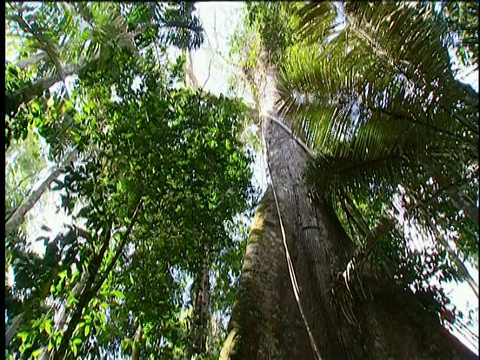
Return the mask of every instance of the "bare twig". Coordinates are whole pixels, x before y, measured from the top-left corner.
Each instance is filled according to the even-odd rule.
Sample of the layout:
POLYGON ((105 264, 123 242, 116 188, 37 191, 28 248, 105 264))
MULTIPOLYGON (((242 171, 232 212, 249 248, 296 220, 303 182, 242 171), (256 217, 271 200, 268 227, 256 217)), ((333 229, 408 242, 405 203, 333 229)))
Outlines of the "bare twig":
POLYGON ((185 64, 185 69, 186 73, 192 84, 192 87, 196 89, 199 88, 199 83, 195 75, 193 68, 193 63, 192 52, 189 50, 187 50, 187 60, 185 64))
POLYGON ((210 40, 207 34, 206 36, 207 40, 209 47, 209 48, 212 52, 212 55, 209 62, 208 70, 208 74, 206 79, 202 86, 202 88, 204 88, 210 78, 211 73, 211 69, 214 57, 215 54, 218 53, 219 43, 218 39, 218 35, 216 31, 216 11, 214 7, 213 11, 214 13, 213 18, 214 24, 213 31, 215 36, 216 44, 215 50, 212 50, 212 48, 210 40))

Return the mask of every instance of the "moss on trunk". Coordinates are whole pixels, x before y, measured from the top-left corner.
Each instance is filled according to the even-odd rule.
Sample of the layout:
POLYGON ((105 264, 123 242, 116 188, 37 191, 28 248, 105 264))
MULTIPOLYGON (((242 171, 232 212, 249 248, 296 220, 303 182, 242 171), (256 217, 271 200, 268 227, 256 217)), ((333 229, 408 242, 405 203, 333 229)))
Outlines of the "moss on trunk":
POLYGON ((221 359, 289 359, 300 353, 305 355, 304 359, 313 359, 308 337, 302 322, 295 300, 287 269, 282 241, 277 232, 279 225, 272 192, 269 187, 262 201, 257 212, 253 223, 245 257, 237 298, 234 305, 229 325, 229 333, 221 354, 221 359))

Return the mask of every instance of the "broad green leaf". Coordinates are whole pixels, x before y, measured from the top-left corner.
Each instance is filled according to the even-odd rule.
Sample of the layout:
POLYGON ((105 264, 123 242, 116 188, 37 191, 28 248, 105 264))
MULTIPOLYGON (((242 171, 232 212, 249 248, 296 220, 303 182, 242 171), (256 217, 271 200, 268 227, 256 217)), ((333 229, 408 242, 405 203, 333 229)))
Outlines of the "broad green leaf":
POLYGON ((32 352, 32 354, 31 354, 33 358, 35 358, 39 357, 43 350, 43 348, 40 348, 32 352))

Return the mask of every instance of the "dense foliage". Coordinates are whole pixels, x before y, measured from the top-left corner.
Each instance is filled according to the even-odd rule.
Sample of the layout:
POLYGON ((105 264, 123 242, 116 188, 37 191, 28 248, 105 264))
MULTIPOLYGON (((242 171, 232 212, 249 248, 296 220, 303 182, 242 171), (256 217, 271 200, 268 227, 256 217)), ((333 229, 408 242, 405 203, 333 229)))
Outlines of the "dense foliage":
MULTIPOLYGON (((74 21, 80 15, 96 29, 116 25, 106 22, 107 9, 117 11, 119 24, 125 14, 129 32, 135 30, 135 22, 155 24, 154 39, 137 41, 138 50, 106 39, 114 30, 106 28, 98 40, 102 56, 98 58, 87 52, 88 59, 76 69, 76 76, 71 86, 52 91, 41 85, 33 95, 9 98, 17 101, 6 115, 6 121, 11 131, 6 133, 7 146, 21 137, 30 139, 29 129, 33 127, 49 143, 53 159, 74 148, 78 158, 63 169, 63 177, 56 180, 55 190, 62 194, 62 208, 75 219, 75 224, 55 236, 39 238, 45 243, 45 254, 41 257, 32 250, 21 230, 9 235, 7 268, 13 270, 14 284, 6 284, 7 302, 7 325, 13 329, 15 336, 6 349, 9 358, 34 358, 45 355, 60 359, 81 355, 88 358, 119 357, 140 350, 143 358, 182 358, 190 351, 193 328, 201 325, 209 335, 208 354, 214 358, 220 342, 222 325, 219 316, 225 316, 233 299, 232 283, 238 278, 244 250, 245 230, 238 215, 254 205, 250 166, 252 158, 237 136, 247 113, 242 101, 182 87, 184 58, 180 57, 176 63, 169 63, 151 42, 158 41, 164 47, 171 43, 183 47, 198 47, 202 39, 201 28, 192 11, 192 4, 180 5, 179 9, 143 4, 117 7, 112 4, 48 4, 37 7, 37 18, 25 17, 30 26, 54 43, 55 31, 70 29, 69 45, 58 49, 57 60, 67 61, 68 51, 74 51, 78 28, 64 26, 46 33, 43 15, 48 12, 67 21, 74 21), (197 289, 203 286, 196 281, 205 269, 212 284, 202 291, 213 294, 207 307, 208 315, 217 323, 197 324, 193 308, 197 289), (187 28, 199 35, 190 42, 187 28), (141 338, 133 336, 140 325, 141 338), (108 62, 101 59, 106 50, 108 62), (184 23, 177 17, 177 12, 184 17, 184 23)), ((5 67, 9 94, 25 94, 32 84, 41 84, 53 74, 9 64, 5 67)), ((27 11, 13 4, 8 13, 19 21, 14 12, 27 11)))

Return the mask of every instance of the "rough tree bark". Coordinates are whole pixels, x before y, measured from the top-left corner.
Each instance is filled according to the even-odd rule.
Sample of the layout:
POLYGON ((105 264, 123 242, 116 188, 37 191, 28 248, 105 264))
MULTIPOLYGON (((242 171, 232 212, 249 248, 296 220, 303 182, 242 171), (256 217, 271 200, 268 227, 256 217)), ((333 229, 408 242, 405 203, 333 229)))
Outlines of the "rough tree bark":
MULTIPOLYGON (((372 268, 366 266, 362 276, 362 287, 354 284, 349 291, 340 275, 356 249, 339 222, 333 209, 327 204, 313 197, 301 178, 309 156, 284 128, 264 117, 264 135, 267 145, 267 155, 272 183, 268 189, 257 212, 248 244, 236 301, 233 308, 221 359, 397 359, 473 359, 478 358, 443 328, 436 317, 426 312, 413 294, 405 292, 389 279, 378 277, 372 268), (287 252, 291 258, 295 279, 290 274, 286 259, 287 252), (298 300, 293 290, 295 280, 298 285, 298 300)), ((259 112, 278 118, 273 106, 276 99, 274 70, 259 67, 252 78, 259 92, 259 112)))
POLYGON ((207 337, 209 330, 210 308, 210 287, 209 270, 208 266, 209 262, 209 254, 206 248, 204 250, 204 256, 200 262, 199 270, 194 283, 194 303, 193 320, 191 337, 191 341, 186 359, 190 359, 195 354, 208 354, 207 341, 207 337))

